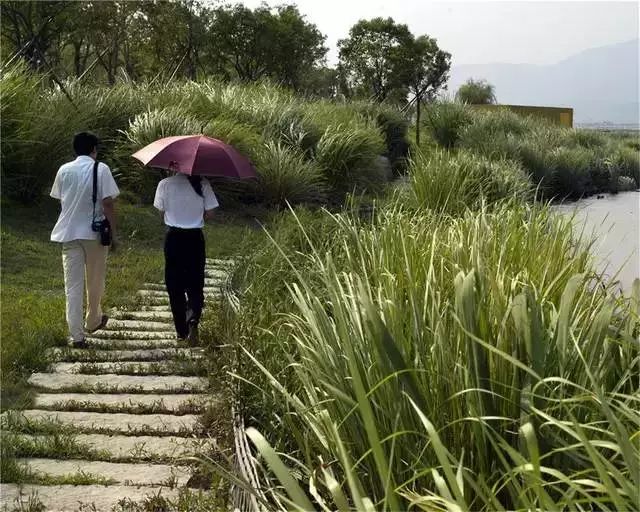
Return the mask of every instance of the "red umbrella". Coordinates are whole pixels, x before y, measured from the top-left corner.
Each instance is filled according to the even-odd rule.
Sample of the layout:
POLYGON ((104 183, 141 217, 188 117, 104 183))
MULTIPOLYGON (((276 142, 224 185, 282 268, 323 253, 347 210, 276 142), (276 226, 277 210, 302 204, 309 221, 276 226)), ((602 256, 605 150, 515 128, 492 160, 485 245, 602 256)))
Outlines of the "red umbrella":
POLYGON ((247 178, 256 177, 256 173, 248 159, 243 156, 233 147, 219 140, 202 135, 188 135, 162 138, 150 144, 133 154, 132 156, 147 166, 171 170, 190 175, 220 176, 238 178, 247 178))

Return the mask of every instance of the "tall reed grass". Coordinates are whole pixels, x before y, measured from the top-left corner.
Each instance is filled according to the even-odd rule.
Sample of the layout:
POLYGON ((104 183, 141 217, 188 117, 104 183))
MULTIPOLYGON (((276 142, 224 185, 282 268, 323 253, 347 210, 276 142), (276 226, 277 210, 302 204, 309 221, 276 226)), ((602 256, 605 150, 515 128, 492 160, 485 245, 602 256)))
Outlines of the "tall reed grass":
POLYGON ((333 194, 338 200, 351 190, 376 190, 388 176, 381 176, 380 166, 371 164, 381 155, 388 155, 399 168, 406 155, 406 122, 401 115, 384 107, 323 101, 307 101, 282 88, 266 83, 243 85, 222 83, 214 81, 156 84, 119 83, 110 88, 90 86, 71 81, 65 84, 65 91, 45 87, 41 78, 18 66, 4 71, 0 80, 0 91, 2 95, 3 137, 2 144, 4 195, 32 203, 44 194, 60 164, 72 157, 71 140, 74 133, 86 130, 95 131, 103 141, 99 157, 108 162, 126 187, 146 200, 152 195, 157 181, 161 176, 144 169, 130 158, 131 153, 160 136, 205 133, 232 144, 256 163, 276 166, 257 170, 261 178, 255 183, 237 183, 214 180, 222 199, 280 204, 280 199, 274 201, 273 190, 287 191, 284 200, 290 203, 325 200, 333 194), (266 153, 277 154, 285 146, 292 154, 302 154, 306 162, 295 169, 282 165, 283 158, 266 158, 266 153), (329 185, 328 195, 318 189, 317 168, 323 173, 322 182, 329 185))
POLYGON ((426 510, 637 509, 638 446, 633 437, 638 428, 638 297, 616 298, 590 269, 588 248, 575 242, 569 222, 555 217, 546 206, 512 203, 466 212, 454 217, 396 204, 380 211, 370 224, 348 215, 326 216, 322 237, 316 227, 292 220, 275 236, 279 246, 265 250, 273 256, 257 258, 269 265, 252 268, 243 320, 261 315, 263 335, 258 339, 245 338, 241 376, 258 387, 263 401, 253 407, 272 409, 261 425, 265 435, 249 432, 266 463, 274 502, 284 509, 403 510, 414 507, 426 510), (288 282, 289 299, 277 298, 283 284, 265 293, 275 283, 288 282), (273 298, 278 308, 274 316, 268 296, 273 298), (260 303, 250 297, 259 289, 260 303), (285 453, 278 458, 270 445, 285 453))
POLYGON ((600 192, 615 192, 630 188, 629 180, 633 180, 637 186, 636 171, 640 156, 634 146, 625 145, 625 139, 608 133, 558 127, 538 118, 520 116, 507 110, 477 111, 466 105, 445 102, 434 104, 427 109, 425 124, 431 134, 432 140, 445 149, 464 149, 496 160, 509 159, 520 163, 529 174, 533 183, 545 198, 574 199, 600 192))

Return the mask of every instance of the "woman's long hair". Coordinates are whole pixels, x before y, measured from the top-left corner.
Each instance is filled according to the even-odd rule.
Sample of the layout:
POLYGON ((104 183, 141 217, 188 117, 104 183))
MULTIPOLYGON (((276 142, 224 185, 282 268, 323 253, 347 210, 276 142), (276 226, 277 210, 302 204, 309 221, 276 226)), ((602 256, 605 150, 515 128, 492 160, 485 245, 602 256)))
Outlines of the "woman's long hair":
POLYGON ((188 179, 192 187, 197 194, 201 197, 203 197, 202 185, 201 176, 196 176, 190 175, 189 174, 188 179))

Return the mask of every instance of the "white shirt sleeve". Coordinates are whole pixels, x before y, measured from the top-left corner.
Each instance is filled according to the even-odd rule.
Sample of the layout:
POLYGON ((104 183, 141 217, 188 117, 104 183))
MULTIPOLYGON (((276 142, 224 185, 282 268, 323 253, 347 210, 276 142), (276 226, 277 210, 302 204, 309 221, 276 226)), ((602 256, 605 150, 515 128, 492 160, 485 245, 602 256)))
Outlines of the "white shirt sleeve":
POLYGON ((106 199, 104 198, 110 197, 114 198, 118 196, 120 192, 108 166, 102 162, 98 165, 100 165, 102 169, 101 178, 100 185, 101 183, 101 199, 106 199))
POLYGON ((213 191, 209 181, 205 178, 202 182, 202 188, 204 200, 204 209, 207 211, 212 210, 218 207, 219 203, 213 191))
POLYGON ((61 173, 58 171, 56 174, 52 188, 50 194, 51 197, 60 200, 61 198, 61 173))
POLYGON ((161 180, 158 184, 153 204, 154 207, 163 213, 165 210, 165 181, 161 180))

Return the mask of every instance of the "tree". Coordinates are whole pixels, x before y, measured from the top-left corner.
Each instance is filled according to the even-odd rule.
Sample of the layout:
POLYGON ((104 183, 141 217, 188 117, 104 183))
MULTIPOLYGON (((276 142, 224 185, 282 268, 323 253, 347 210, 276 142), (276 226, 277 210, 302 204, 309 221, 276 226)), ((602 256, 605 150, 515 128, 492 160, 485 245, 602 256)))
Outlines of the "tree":
POLYGON ((309 96, 323 98, 335 98, 338 94, 340 88, 339 81, 339 70, 323 66, 319 66, 311 69, 303 78, 300 87, 300 91, 309 96))
POLYGON ((417 38, 411 43, 411 48, 406 65, 407 73, 407 81, 410 93, 413 97, 412 101, 416 106, 416 144, 420 143, 420 131, 421 105, 423 101, 432 101, 440 90, 446 87, 450 65, 450 54, 439 49, 436 40, 425 35, 417 38))
POLYGON ((406 25, 396 24, 392 18, 377 18, 370 20, 361 20, 350 29, 349 37, 338 42, 340 63, 340 68, 349 87, 357 91, 371 96, 378 101, 383 102, 393 91, 406 87, 407 61, 413 37, 406 25))
POLYGON ((327 51, 324 42, 325 38, 313 24, 307 22, 295 6, 282 6, 272 10, 264 5, 253 10, 239 4, 234 6, 215 9, 211 29, 211 38, 212 54, 218 59, 226 63, 226 74, 230 77, 235 74, 241 81, 254 81, 264 77, 269 77, 285 85, 298 89, 304 76, 322 61, 327 51))
POLYGON ((473 104, 492 104, 496 103, 495 88, 485 80, 475 80, 471 77, 465 84, 461 85, 456 94, 456 99, 464 103, 473 104))
POLYGON ((68 12, 74 7, 73 3, 53 1, 28 2, 14 1, 1 1, 0 7, 3 55, 3 61, 18 55, 34 70, 40 71, 48 68, 58 62, 60 58, 60 41, 71 16, 67 16, 68 12), (8 49, 9 55, 4 54, 8 49))

